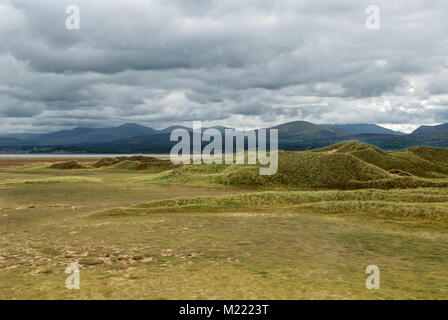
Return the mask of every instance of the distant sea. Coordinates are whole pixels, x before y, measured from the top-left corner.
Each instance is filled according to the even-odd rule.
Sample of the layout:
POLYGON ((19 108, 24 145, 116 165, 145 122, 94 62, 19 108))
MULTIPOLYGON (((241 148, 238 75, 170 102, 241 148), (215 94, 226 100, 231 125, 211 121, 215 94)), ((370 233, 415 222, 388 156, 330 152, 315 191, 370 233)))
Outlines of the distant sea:
POLYGON ((33 153, 31 154, 0 154, 0 158, 97 158, 120 157, 141 156, 156 157, 163 157, 165 158, 171 156, 168 154, 46 154, 42 153, 42 154, 33 153))

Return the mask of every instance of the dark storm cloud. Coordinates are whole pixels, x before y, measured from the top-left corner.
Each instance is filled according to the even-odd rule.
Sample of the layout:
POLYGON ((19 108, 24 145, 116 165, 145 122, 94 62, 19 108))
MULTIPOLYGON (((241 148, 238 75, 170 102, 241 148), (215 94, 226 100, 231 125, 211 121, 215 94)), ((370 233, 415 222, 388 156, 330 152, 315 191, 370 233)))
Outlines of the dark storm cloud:
POLYGON ((299 119, 322 123, 370 122, 405 124, 447 122, 448 44, 445 40, 448 8, 443 0, 425 2, 416 0, 402 1, 375 1, 381 11, 381 30, 367 30, 365 26, 367 1, 330 1, 248 0, 244 1, 198 0, 129 0, 66 1, 46 0, 0 0, 0 116, 6 120, 0 129, 0 133, 15 131, 45 131, 80 125, 97 126, 135 122, 158 127, 198 120, 244 128, 264 126, 299 119), (65 28, 65 7, 71 4, 79 6, 81 13, 81 30, 70 31, 65 28))

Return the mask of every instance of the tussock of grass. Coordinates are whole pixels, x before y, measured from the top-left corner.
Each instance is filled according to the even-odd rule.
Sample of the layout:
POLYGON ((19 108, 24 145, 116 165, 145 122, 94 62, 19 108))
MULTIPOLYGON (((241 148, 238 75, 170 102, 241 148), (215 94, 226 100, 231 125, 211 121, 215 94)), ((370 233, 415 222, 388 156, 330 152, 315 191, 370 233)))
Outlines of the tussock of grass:
MULTIPOLYGON (((321 205, 315 209, 323 210, 330 207, 331 202, 347 204, 347 212, 352 212, 357 208, 354 204, 360 205, 365 202, 369 209, 368 213, 375 213, 374 203, 384 204, 393 203, 397 205, 391 207, 390 212, 397 211, 397 217, 407 217, 418 216, 415 209, 410 215, 401 212, 410 207, 421 208, 428 204, 428 211, 423 215, 430 219, 448 218, 445 213, 448 212, 448 194, 441 194, 438 189, 398 190, 387 191, 370 189, 368 190, 346 191, 305 191, 301 192, 295 191, 285 192, 275 191, 251 193, 246 194, 216 197, 205 197, 183 198, 155 201, 141 204, 126 208, 114 208, 91 212, 88 217, 95 218, 110 216, 135 216, 156 213, 207 211, 223 211, 245 209, 270 208, 295 206, 316 203, 321 205), (435 216, 431 218, 430 212, 434 212, 435 216)), ((342 205, 334 210, 343 209, 342 205)), ((308 205, 303 208, 313 208, 308 205)), ((383 214, 379 210, 378 215, 383 214)))
POLYGON ((126 171, 130 171, 143 170, 153 172, 160 172, 174 168, 174 166, 170 160, 166 160, 152 157, 138 156, 132 156, 129 157, 104 158, 94 163, 92 167, 101 168, 107 170, 126 171))
POLYGON ((301 207, 315 211, 325 213, 338 213, 367 214, 400 220, 404 219, 409 220, 432 221, 441 221, 448 222, 448 203, 409 203, 385 201, 331 201, 327 202, 322 202, 306 204, 301 207))
POLYGON ((84 258, 79 261, 79 263, 82 265, 91 266, 103 264, 104 262, 104 261, 100 259, 90 258, 84 258))
POLYGON ((1 184, 44 184, 65 183, 76 183, 93 182, 97 183, 102 182, 102 179, 94 177, 74 176, 66 176, 62 177, 55 177, 36 179, 12 179, 6 180, 0 183, 1 184))
POLYGON ((76 161, 67 161, 65 162, 61 162, 52 164, 49 168, 54 169, 68 170, 75 169, 80 169, 84 167, 79 163, 76 161))

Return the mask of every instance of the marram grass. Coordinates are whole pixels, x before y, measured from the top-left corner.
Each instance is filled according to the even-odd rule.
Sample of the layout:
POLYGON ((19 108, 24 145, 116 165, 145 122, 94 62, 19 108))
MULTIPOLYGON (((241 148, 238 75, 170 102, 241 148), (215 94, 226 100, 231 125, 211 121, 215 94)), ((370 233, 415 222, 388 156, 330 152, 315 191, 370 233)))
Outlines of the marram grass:
POLYGON ((35 179, 8 179, 0 182, 0 184, 48 184, 69 183, 85 183, 83 182, 92 183, 101 183, 103 180, 100 178, 95 177, 79 176, 64 176, 60 177, 54 177, 35 179))
POLYGON ((388 191, 370 189, 368 190, 346 191, 277 191, 259 192, 228 196, 181 198, 149 202, 127 207, 104 209, 90 213, 87 217, 98 218, 112 216, 138 216, 156 213, 203 212, 212 212, 245 209, 266 209, 280 207, 290 207, 294 206, 306 209, 312 209, 319 212, 338 213, 351 213, 368 214, 396 219, 410 220, 415 219, 427 221, 439 221, 448 224, 448 193, 441 194, 439 189, 392 190, 388 191))

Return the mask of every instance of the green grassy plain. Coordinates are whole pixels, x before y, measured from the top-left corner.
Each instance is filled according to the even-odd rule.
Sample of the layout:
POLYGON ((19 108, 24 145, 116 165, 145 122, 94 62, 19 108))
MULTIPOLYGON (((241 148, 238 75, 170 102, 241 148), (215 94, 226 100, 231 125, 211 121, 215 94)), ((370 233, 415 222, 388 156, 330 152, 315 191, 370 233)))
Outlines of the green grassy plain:
MULTIPOLYGON (((324 179, 319 180, 319 188, 301 188, 300 176, 291 178, 296 184, 281 184, 281 177, 273 184, 232 184, 228 178, 231 173, 233 181, 238 178, 232 166, 208 166, 169 168, 165 171, 129 163, 96 168, 84 162, 81 169, 53 169, 51 163, 35 164, 40 160, 29 160, 16 166, 11 160, 0 160, 0 299, 447 299, 448 292, 448 189, 442 185, 424 187, 414 186, 348 190, 322 185, 324 179), (65 268, 75 262, 80 268, 81 290, 68 290, 65 286, 65 268), (378 265, 381 273, 381 289, 366 290, 367 265, 378 265)), ((415 175, 406 178, 444 181, 444 156, 433 166, 414 160, 414 152, 407 172, 414 168, 415 175)), ((366 162, 360 162, 350 156, 349 161, 364 171, 357 176, 364 181, 393 178, 387 170, 366 162)), ((332 150, 323 150, 322 154, 309 159, 320 159, 332 150)), ((294 163, 295 169, 303 175, 302 167, 294 163)), ((318 173, 312 171, 306 179, 317 177, 318 173)), ((351 185, 344 175, 344 186, 351 185)), ((381 155, 382 164, 385 160, 387 155, 381 155)), ((329 184, 337 178, 333 174, 329 184)), ((309 162, 306 166, 319 167, 309 162)))

